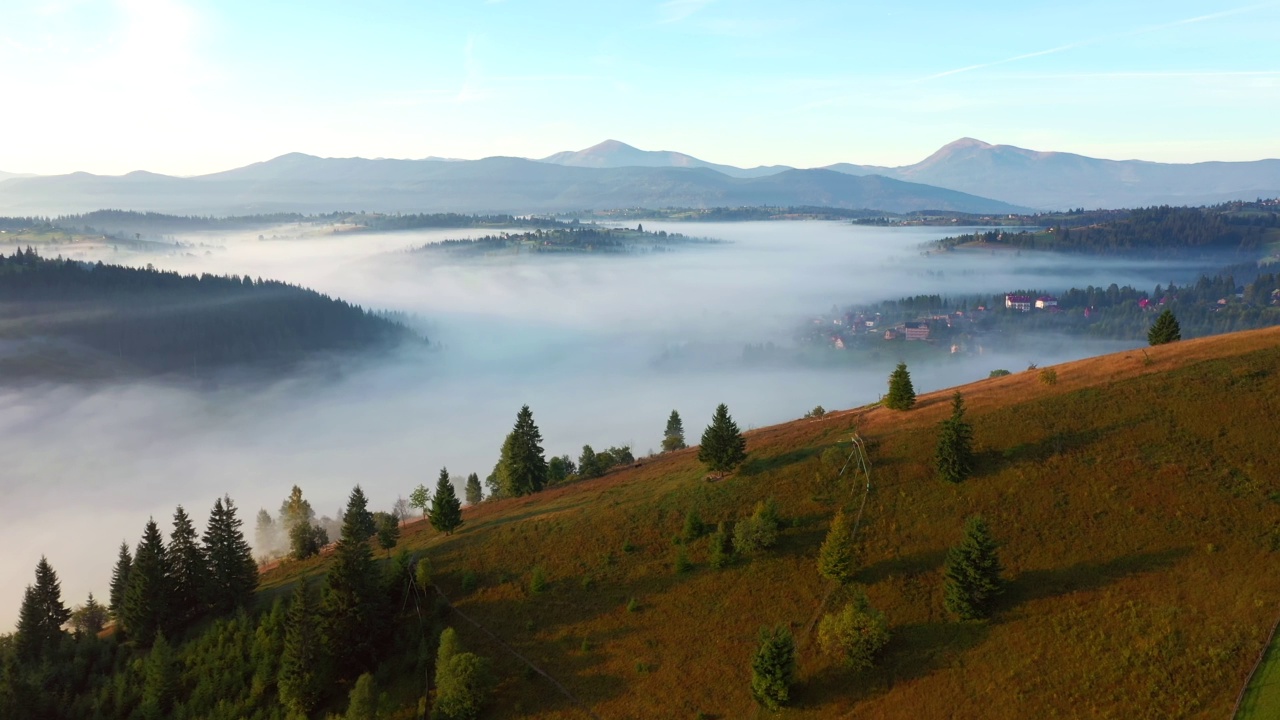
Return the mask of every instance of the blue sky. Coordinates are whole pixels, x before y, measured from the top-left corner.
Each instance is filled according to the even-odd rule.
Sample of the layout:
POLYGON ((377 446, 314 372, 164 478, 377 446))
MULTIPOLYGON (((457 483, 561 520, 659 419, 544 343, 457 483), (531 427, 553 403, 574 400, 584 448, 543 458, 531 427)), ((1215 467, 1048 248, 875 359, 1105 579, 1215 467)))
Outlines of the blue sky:
POLYGON ((1167 0, 1163 2, 865 2, 674 0, 664 2, 400 1, 245 2, 238 0, 39 0, 0 3, 0 83, 4 99, 0 170, 38 173, 155 171, 182 175, 216 171, 295 151, 327 156, 418 157, 542 156, 615 138, 646 149, 676 149, 713 161, 746 166, 778 163, 806 167, 841 162, 907 165, 962 135, 1038 149, 1174 162, 1280 158, 1280 2, 1241 4, 1167 0))

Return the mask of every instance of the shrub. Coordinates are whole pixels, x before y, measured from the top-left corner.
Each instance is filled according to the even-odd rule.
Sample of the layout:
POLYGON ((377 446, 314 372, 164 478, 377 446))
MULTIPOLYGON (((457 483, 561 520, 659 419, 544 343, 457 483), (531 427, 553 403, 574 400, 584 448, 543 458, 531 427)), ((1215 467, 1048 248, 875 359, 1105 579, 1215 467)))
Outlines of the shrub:
POLYGON ((889 640, 888 626, 884 615, 870 606, 865 596, 861 592, 838 613, 826 614, 819 624, 818 637, 822 649, 829 654, 840 656, 845 665, 855 671, 870 668, 889 640))
POLYGON ((534 567, 531 572, 530 581, 530 589, 532 593, 537 594, 541 593, 546 589, 548 582, 545 573, 541 567, 534 567))
POLYGON ((826 412, 825 408, 821 405, 817 405, 803 417, 808 418, 821 418, 825 416, 826 412))
POLYGON ((710 539, 710 549, 708 559, 709 564, 712 568, 721 569, 727 566, 731 557, 732 548, 731 543, 732 537, 731 530, 722 522, 710 539))
POLYGON ((1011 375, 1011 371, 1004 369, 998 369, 990 371, 988 378, 993 378, 1011 375))
POLYGON ((461 580, 461 587, 464 593, 471 593, 477 586, 478 582, 478 578, 475 572, 471 570, 468 570, 463 573, 461 580))
POLYGON ((776 544, 779 525, 775 503, 770 499, 768 502, 759 502, 751 516, 736 523, 734 530, 734 551, 740 554, 750 555, 762 549, 768 549, 776 544))
POLYGON ((795 644, 791 631, 784 625, 780 625, 772 630, 765 628, 761 630, 759 646, 752 660, 751 692, 753 697, 759 704, 772 711, 777 711, 788 702, 795 673, 795 644))
POLYGON ((684 547, 681 547, 678 552, 674 564, 674 568, 677 573, 685 573, 692 569, 693 566, 684 547))
POLYGON ((705 526, 700 516, 696 510, 691 510, 685 516, 684 524, 681 535, 681 539, 685 542, 690 542, 700 537, 705 531, 705 526))
POLYGON ((1056 384, 1057 380, 1057 374, 1055 369, 1051 368, 1047 368, 1040 371, 1039 375, 1039 379, 1042 384, 1049 385, 1051 386, 1056 384))

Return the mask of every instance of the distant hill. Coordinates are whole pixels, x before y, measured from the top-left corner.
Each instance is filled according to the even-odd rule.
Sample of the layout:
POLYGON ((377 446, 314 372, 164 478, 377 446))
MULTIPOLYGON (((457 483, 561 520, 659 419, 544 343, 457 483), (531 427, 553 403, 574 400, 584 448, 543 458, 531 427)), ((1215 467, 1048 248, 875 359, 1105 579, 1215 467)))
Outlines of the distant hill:
POLYGON ((926 209, 984 213, 1018 212, 1017 206, 959 192, 879 177, 860 177, 828 170, 790 170, 755 178, 732 177, 708 168, 658 167, 587 168, 502 157, 458 162, 351 158, 322 158, 296 153, 231 170, 187 179, 137 171, 123 176, 102 176, 85 173, 12 179, 0 184, 0 213, 53 215, 86 212, 102 208, 188 214, 257 214, 287 212, 328 212, 338 209, 391 212, 542 213, 625 207, 701 207, 746 205, 817 206, 897 212, 926 209))
POLYGON ((1071 153, 1034 151, 1007 145, 993 145, 968 137, 948 144, 919 163, 895 168, 846 164, 830 165, 829 169, 860 176, 874 174, 952 189, 1042 209, 1139 207, 1153 205, 1199 205, 1280 195, 1280 158, 1246 162, 1208 162, 1189 164, 1172 164, 1132 160, 1118 161, 1092 158, 1071 153))
POLYGON ((32 174, 16 173, 0 171, 0 183, 8 179, 14 178, 35 177, 32 174))
POLYGON ((0 377, 5 381, 56 381, 154 375, 178 375, 207 380, 214 372, 238 366, 277 370, 325 354, 386 350, 404 342, 422 344, 426 341, 398 322, 304 288, 273 281, 233 276, 184 276, 171 272, 40 258, 30 251, 19 251, 10 257, 0 257, 0 377))
POLYGON ((594 146, 578 151, 564 151, 541 159, 542 162, 575 167, 610 168, 631 167, 699 167, 711 169, 732 177, 759 177, 793 169, 788 166, 760 166, 753 168, 744 168, 708 162, 683 153, 671 151, 645 151, 616 140, 607 140, 594 146))

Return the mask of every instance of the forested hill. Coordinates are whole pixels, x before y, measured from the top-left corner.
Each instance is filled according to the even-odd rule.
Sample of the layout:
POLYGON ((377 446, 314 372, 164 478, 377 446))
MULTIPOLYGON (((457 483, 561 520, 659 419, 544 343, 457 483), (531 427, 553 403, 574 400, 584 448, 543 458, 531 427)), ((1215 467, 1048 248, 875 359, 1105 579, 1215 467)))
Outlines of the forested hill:
POLYGON ((64 379, 61 375, 147 375, 176 373, 201 378, 218 369, 239 365, 281 368, 321 353, 343 353, 389 348, 404 342, 423 344, 427 341, 396 320, 304 288, 275 281, 234 276, 188 275, 154 270, 41 258, 31 249, 0 257, 0 340, 21 341, 0 356, 0 368, 6 378, 35 375, 44 379, 64 379))
POLYGON ((945 238, 938 243, 944 249, 975 243, 1006 246, 1013 249, 1039 250, 1106 255, 1136 255, 1157 253, 1163 256, 1188 256, 1223 253, 1250 255, 1262 252, 1268 244, 1280 242, 1280 207, 1273 203, 1253 203, 1247 208, 1219 207, 1215 208, 1153 207, 1135 210, 1123 218, 1074 227, 1067 223, 1054 224, 1041 229, 1010 232, 997 230, 945 238))

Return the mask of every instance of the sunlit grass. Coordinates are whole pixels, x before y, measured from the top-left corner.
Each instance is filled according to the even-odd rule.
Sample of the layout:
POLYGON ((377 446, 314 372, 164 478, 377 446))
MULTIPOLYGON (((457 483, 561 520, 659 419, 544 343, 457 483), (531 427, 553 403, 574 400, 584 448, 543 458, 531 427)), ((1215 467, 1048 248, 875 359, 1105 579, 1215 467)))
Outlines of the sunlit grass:
MULTIPOLYGON (((547 671, 604 718, 752 717, 748 662, 760 627, 788 622, 798 638, 800 681, 785 717, 836 717, 1128 718, 1225 717, 1267 636, 1280 598, 1275 550, 1280 544, 1280 461, 1276 446, 1280 389, 1280 328, 1190 341, 1056 366, 1057 382, 1047 386, 1031 371, 962 386, 979 450, 978 471, 960 486, 938 482, 931 466, 937 425, 949 412, 950 390, 924 395, 909 413, 868 407, 749 432, 749 460, 734 476, 708 484, 693 449, 660 456, 595 480, 468 509, 462 529, 446 539, 421 522, 404 528, 404 545, 429 554, 440 586, 459 608, 547 671), (821 475, 821 451, 846 439, 855 426, 870 446, 874 487, 859 536, 862 568, 856 579, 890 622, 891 640, 878 667, 855 677, 820 652, 812 626, 832 588, 816 573, 816 553, 836 509, 856 510, 863 483, 849 476, 834 484, 821 475), (1011 588, 989 623, 955 623, 943 612, 941 566, 967 515, 982 512, 1000 543, 1011 588), (677 546, 686 513, 695 509, 708 526, 745 516, 767 497, 776 499, 784 522, 777 547, 718 571, 708 566, 709 536, 677 546), (540 593, 531 591, 530 573, 536 566, 546 577, 540 593), (692 567, 675 572, 681 548, 692 567)), ((493 658, 500 677, 493 717, 581 718, 582 711, 469 625, 455 622, 466 645, 493 658)), ((266 587, 283 588, 300 571, 321 572, 323 560, 268 573, 266 587)), ((405 708, 417 703, 413 678, 395 687, 405 708)))

